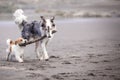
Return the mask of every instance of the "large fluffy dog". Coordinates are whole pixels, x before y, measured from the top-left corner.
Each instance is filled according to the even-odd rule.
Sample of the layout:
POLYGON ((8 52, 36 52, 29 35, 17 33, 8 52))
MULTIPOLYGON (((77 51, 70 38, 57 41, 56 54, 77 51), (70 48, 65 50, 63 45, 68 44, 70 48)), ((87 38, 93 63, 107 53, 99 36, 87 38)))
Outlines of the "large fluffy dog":
POLYGON ((23 10, 22 9, 18 9, 14 12, 13 16, 15 17, 15 22, 18 26, 21 32, 22 37, 25 39, 30 40, 32 37, 33 39, 46 35, 47 37, 41 41, 34 43, 36 44, 35 49, 35 51, 37 54, 38 59, 41 60, 45 59, 45 60, 49 59, 48 52, 47 54, 46 46, 49 40, 53 38, 54 34, 52 34, 52 31, 57 29, 56 28, 54 22, 54 17, 50 19, 45 19, 42 15, 41 17, 41 21, 33 21, 32 23, 28 23, 27 18, 24 14, 23 10), (41 46, 42 52, 40 55, 39 46, 41 46))
POLYGON ((7 60, 12 59, 12 57, 13 55, 18 62, 23 62, 23 59, 24 47, 19 46, 20 43, 25 43, 26 41, 26 40, 22 38, 18 38, 18 39, 14 41, 10 39, 9 38, 6 42, 8 46, 7 50, 6 50, 8 54, 7 59, 7 60))

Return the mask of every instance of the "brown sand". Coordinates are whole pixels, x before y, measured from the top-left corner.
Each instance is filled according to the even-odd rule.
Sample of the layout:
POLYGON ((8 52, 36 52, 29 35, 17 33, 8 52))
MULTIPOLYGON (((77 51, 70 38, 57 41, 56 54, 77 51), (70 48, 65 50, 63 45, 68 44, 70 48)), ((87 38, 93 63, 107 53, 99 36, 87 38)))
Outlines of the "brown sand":
POLYGON ((14 39, 19 38, 20 34, 17 27, 14 23, 14 22, 1 21, 0 24, 0 80, 120 80, 120 28, 120 19, 118 18, 112 18, 106 19, 107 18, 98 19, 94 19, 96 18, 92 19, 75 19, 57 20, 56 23, 58 30, 58 31, 48 47, 48 53, 50 57, 49 61, 38 61, 35 56, 34 49, 34 44, 30 45, 25 48, 25 59, 24 63, 12 62, 10 62, 6 61, 6 55, 5 50, 7 46, 6 45, 6 39, 9 38, 14 39))

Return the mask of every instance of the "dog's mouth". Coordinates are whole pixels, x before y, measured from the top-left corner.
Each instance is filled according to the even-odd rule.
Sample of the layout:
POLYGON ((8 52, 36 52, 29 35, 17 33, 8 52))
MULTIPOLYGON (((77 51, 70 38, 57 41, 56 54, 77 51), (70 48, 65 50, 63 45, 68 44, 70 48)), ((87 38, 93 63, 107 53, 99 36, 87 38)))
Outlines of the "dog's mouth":
POLYGON ((24 41, 20 42, 22 43, 26 43, 27 41, 25 38, 24 41))

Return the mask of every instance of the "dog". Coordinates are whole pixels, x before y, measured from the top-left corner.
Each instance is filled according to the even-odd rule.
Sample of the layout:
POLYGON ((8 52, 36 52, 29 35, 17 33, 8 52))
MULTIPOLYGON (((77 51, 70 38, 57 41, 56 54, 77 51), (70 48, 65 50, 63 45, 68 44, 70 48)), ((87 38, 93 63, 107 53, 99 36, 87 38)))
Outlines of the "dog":
POLYGON ((49 41, 50 40, 53 38, 54 34, 51 34, 53 33, 51 32, 56 30, 56 27, 54 21, 55 17, 53 17, 50 19, 45 19, 42 15, 40 18, 42 19, 39 21, 34 21, 30 23, 28 23, 27 18, 28 17, 24 15, 24 11, 22 9, 18 9, 14 12, 13 16, 16 18, 14 20, 15 22, 18 26, 21 32, 21 36, 25 39, 29 40, 28 41, 32 38, 33 39, 37 39, 35 38, 41 37, 45 35, 47 36, 46 38, 42 40, 35 43, 35 51, 37 55, 37 58, 40 60, 48 60, 49 58, 46 48, 47 44, 49 41), (39 47, 41 47, 42 51, 42 53, 40 53, 39 47))
POLYGON ((25 43, 26 41, 26 40, 22 38, 18 38, 18 39, 14 41, 10 39, 7 39, 6 42, 8 46, 8 48, 6 50, 8 54, 7 59, 8 62, 11 57, 11 60, 13 55, 18 62, 23 62, 23 57, 24 49, 23 45, 22 47, 18 45, 21 43, 25 43))

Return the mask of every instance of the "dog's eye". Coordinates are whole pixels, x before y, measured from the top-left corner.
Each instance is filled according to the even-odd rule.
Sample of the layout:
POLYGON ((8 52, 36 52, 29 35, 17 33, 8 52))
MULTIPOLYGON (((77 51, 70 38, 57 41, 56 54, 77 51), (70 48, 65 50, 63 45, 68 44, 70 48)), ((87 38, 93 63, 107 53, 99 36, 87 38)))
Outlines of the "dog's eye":
POLYGON ((19 40, 22 41, 22 39, 19 40))

